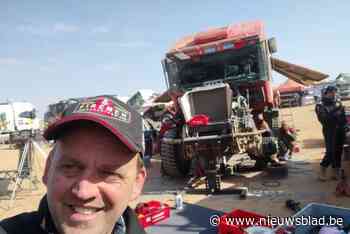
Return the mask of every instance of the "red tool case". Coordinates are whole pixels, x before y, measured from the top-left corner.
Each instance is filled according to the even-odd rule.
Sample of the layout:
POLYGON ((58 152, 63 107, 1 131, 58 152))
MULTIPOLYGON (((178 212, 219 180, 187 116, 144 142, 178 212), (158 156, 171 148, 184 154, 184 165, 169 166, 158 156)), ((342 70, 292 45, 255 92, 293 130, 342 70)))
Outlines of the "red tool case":
POLYGON ((135 211, 138 217, 139 221, 143 227, 147 227, 151 225, 153 225, 161 221, 170 217, 170 208, 168 204, 162 203, 158 201, 153 200, 145 203, 139 203, 135 209, 135 211))

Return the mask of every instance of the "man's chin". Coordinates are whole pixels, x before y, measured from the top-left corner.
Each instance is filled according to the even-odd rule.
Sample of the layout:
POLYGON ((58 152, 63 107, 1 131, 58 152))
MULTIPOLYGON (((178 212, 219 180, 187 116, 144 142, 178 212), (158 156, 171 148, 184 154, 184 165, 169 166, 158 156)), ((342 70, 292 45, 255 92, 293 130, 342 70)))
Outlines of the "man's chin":
POLYGON ((71 225, 64 225, 62 228, 63 231, 62 234, 98 234, 107 233, 102 231, 104 230, 99 229, 102 227, 98 225, 90 225, 82 224, 78 224, 73 226, 71 225))

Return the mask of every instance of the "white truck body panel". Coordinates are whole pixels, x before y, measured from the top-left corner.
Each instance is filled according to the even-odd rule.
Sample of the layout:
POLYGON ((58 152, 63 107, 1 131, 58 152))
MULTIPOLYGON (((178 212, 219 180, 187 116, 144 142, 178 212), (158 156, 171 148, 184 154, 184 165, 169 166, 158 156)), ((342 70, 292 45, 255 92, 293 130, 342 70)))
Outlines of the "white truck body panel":
POLYGON ((38 130, 40 126, 39 119, 35 117, 34 119, 21 116, 24 112, 29 112, 34 110, 35 108, 31 103, 25 102, 14 102, 10 103, 4 103, 0 104, 0 133, 3 134, 9 133, 17 131, 30 130, 38 130))

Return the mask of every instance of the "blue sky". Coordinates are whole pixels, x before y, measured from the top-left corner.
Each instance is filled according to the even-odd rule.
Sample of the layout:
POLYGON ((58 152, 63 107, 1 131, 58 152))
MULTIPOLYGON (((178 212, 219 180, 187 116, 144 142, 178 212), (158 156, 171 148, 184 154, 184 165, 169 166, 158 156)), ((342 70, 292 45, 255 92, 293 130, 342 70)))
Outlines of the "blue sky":
MULTIPOLYGON (((45 110, 46 105, 63 98, 105 94, 130 95, 137 89, 151 89, 160 92, 166 89, 160 61, 167 50, 175 41, 185 35, 204 30, 210 27, 220 27, 232 23, 259 19, 264 21, 267 35, 276 38, 278 43, 278 51, 276 57, 325 72, 333 78, 340 72, 349 72, 350 38, 349 28, 350 20, 349 12, 350 4, 349 0, 329 1, 262 1, 208 1, 204 0, 182 1, 159 0, 141 1, 108 1, 84 0, 36 1, 0 0, 0 101, 10 100, 15 101, 29 101, 38 107, 41 113, 45 110)), ((281 82, 283 78, 275 74, 275 82, 281 82)))

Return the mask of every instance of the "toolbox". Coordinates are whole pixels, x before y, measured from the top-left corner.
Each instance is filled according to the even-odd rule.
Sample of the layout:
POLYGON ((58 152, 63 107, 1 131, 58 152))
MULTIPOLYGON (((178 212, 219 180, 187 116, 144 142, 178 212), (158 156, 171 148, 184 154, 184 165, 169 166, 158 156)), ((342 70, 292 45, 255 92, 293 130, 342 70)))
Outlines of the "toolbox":
POLYGON ((160 201, 151 200, 151 201, 144 203, 140 203, 136 206, 135 211, 139 220, 140 223, 144 228, 157 223, 170 217, 170 208, 167 204, 159 202, 160 201))

